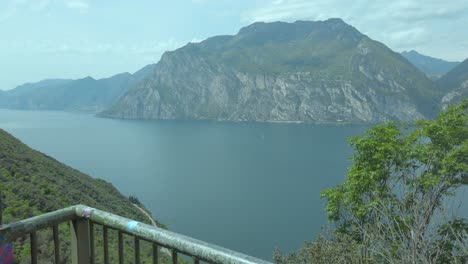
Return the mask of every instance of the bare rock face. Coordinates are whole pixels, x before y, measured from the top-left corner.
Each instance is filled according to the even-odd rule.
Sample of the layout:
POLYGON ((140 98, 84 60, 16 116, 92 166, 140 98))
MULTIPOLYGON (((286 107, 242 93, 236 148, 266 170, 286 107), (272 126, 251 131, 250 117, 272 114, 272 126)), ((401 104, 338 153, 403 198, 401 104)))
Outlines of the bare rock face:
POLYGON ((441 101, 441 103, 442 109, 446 109, 449 105, 454 104, 459 102, 464 98, 468 98, 468 78, 467 80, 463 82, 460 86, 444 95, 441 101))
POLYGON ((446 92, 441 101, 441 105, 442 109, 446 109, 449 105, 457 103, 463 99, 468 97, 468 59, 467 59, 461 63, 454 68, 440 79, 436 82, 438 83, 440 89, 446 92))
POLYGON ((257 23, 242 29, 236 36, 222 36, 211 38, 197 44, 190 43, 176 51, 164 53, 153 75, 121 97, 118 103, 100 115, 107 117, 135 119, 180 119, 236 121, 330 123, 374 123, 392 119, 412 121, 433 115, 436 111, 438 93, 431 81, 403 58, 383 45, 370 39, 339 19, 331 19, 326 21, 285 23, 257 23))

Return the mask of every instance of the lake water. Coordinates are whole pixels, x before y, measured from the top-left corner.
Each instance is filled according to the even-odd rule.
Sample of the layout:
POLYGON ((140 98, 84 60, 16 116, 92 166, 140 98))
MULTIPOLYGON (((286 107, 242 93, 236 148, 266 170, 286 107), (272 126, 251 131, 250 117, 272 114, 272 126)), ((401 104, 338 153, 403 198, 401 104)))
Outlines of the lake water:
POLYGON ((115 120, 96 118, 90 115, 56 112, 37 112, 0 110, 0 126, 30 146, 55 158, 60 161, 94 177, 101 178, 111 182, 125 195, 136 195, 157 219, 174 231, 264 259, 271 259, 273 248, 278 247, 284 252, 292 251, 302 246, 305 240, 313 240, 326 222, 322 201, 318 198, 322 189, 334 186, 343 181, 351 152, 347 142, 348 137, 365 132, 366 126, 341 126, 253 123, 236 123, 164 121, 160 122, 115 120))

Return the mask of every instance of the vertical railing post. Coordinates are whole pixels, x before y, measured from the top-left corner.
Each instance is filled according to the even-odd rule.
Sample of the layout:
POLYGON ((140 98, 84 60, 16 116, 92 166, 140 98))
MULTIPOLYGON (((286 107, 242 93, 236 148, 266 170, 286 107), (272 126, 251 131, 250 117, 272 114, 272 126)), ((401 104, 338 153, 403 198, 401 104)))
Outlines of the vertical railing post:
POLYGON ((135 260, 135 264, 140 264, 140 241, 136 236, 134 239, 134 248, 135 260))
POLYGON ((0 187, 0 228, 3 224, 3 209, 2 194, 2 190, 0 187))
POLYGON ((89 230, 90 248, 90 264, 95 264, 95 251, 94 234, 94 226, 93 222, 90 221, 89 224, 89 230))
POLYGON ((59 264, 60 262, 60 245, 59 234, 59 230, 58 225, 54 225, 52 229, 53 231, 54 250, 54 254, 55 264, 59 264))
POLYGON ((176 250, 174 248, 172 251, 172 264, 177 264, 178 262, 178 254, 176 250))
POLYGON ((37 264, 38 258, 38 246, 37 235, 35 231, 31 233, 30 234, 30 238, 31 256, 31 264, 37 264))
POLYGON ((159 251, 158 246, 158 245, 154 243, 152 244, 153 252, 153 264, 158 264, 159 262, 159 258, 158 254, 159 256, 158 251, 159 251))
POLYGON ((72 264, 90 264, 90 240, 89 225, 87 220, 83 219, 79 219, 71 221, 71 236, 72 258, 72 264))
POLYGON ((119 264, 124 264, 124 249, 123 247, 124 243, 123 238, 123 234, 120 230, 118 233, 118 248, 119 264))
POLYGON ((107 226, 103 226, 103 242, 104 260, 104 264, 109 264, 109 260, 108 245, 108 230, 107 226))

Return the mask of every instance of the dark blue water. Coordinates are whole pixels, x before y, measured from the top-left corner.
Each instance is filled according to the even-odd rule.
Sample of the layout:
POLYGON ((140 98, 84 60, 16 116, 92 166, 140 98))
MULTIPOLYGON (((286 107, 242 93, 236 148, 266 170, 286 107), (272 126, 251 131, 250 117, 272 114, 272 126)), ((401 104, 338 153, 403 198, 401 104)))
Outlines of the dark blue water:
POLYGON ((273 249, 277 247, 286 252, 297 249, 307 240, 313 240, 326 222, 319 190, 334 186, 343 181, 351 151, 347 143, 347 137, 361 133, 366 129, 362 126, 326 126, 287 124, 193 122, 151 122, 102 119, 87 115, 56 112, 35 112, 0 110, 0 126, 30 146, 90 175, 110 181, 125 195, 136 194, 157 219, 174 231, 265 259, 271 259, 273 249))

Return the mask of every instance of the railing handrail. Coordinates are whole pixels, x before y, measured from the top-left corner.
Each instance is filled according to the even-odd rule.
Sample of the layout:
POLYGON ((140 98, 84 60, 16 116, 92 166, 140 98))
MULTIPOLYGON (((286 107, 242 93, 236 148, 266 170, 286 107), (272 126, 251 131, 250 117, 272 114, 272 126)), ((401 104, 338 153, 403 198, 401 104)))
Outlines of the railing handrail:
POLYGON ((43 214, 22 220, 9 224, 5 224, 0 227, 0 235, 1 235, 10 240, 12 240, 18 237, 26 235, 34 231, 42 229, 56 225, 65 222, 73 220, 78 218, 76 212, 76 208, 78 206, 72 206, 43 214))
POLYGON ((164 247, 213 263, 239 264, 268 264, 270 262, 256 258, 231 250, 202 241, 173 232, 139 222, 110 213, 83 205, 73 206, 19 221, 18 222, 0 227, 0 234, 11 239, 33 232, 37 230, 53 226, 67 221, 79 219, 86 219, 90 221, 122 232, 157 244, 164 247))

